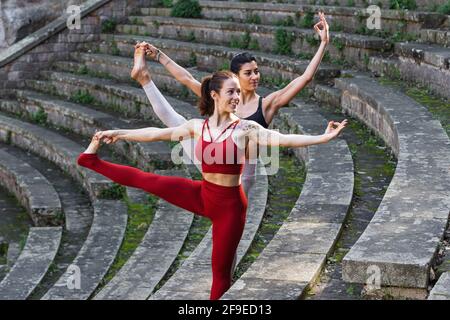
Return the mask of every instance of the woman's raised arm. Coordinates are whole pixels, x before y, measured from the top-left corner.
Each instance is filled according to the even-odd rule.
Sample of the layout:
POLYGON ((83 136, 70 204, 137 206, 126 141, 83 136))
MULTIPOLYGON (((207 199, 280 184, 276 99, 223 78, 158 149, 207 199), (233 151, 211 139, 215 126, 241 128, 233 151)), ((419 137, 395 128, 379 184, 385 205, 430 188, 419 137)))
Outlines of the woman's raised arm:
POLYGON ((312 135, 290 134, 283 134, 273 130, 266 129, 260 125, 253 121, 248 121, 243 125, 242 129, 252 142, 256 143, 263 146, 272 146, 295 147, 304 147, 312 145, 327 143, 338 136, 340 132, 344 129, 347 124, 347 120, 346 119, 341 122, 330 121, 323 135, 312 135))
POLYGON ((133 129, 129 130, 125 129, 121 129, 104 131, 100 131, 95 134, 98 138, 108 144, 116 142, 117 140, 121 140, 141 142, 168 141, 181 141, 185 139, 189 139, 193 137, 195 133, 195 129, 194 127, 200 120, 196 119, 192 119, 181 125, 176 127, 166 128, 162 128, 150 127, 138 129, 133 129))

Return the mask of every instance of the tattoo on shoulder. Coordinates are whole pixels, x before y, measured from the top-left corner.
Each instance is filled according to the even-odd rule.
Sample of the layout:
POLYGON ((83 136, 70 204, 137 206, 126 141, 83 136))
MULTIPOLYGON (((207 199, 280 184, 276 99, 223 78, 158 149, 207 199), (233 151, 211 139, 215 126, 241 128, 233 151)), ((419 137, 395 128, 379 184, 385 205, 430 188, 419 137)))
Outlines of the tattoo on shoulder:
POLYGON ((251 131, 257 129, 258 127, 257 123, 256 123, 253 121, 246 121, 242 123, 242 125, 241 129, 244 131, 251 131))

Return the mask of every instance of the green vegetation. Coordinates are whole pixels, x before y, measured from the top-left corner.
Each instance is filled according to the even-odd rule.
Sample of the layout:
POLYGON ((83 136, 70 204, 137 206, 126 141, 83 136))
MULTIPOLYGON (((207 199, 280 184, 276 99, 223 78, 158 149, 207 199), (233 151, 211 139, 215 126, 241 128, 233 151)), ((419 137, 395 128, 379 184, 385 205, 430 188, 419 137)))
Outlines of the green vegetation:
POLYGON ((261 24, 261 19, 259 15, 255 14, 250 14, 246 16, 245 23, 252 24, 261 24))
POLYGON ((112 41, 110 46, 111 48, 111 54, 115 56, 119 56, 120 54, 120 50, 119 50, 116 42, 114 41, 112 41))
POLYGON ((300 23, 300 27, 305 28, 312 28, 314 25, 314 13, 311 11, 306 11, 304 16, 300 23))
POLYGON ((448 0, 447 3, 442 4, 442 5, 437 8, 437 12, 441 13, 442 14, 450 15, 450 0, 448 0))
POLYGON ((345 47, 345 43, 343 39, 341 38, 334 37, 332 41, 332 43, 336 48, 339 52, 342 52, 345 47))
POLYGON ((355 5, 355 1, 353 0, 347 0, 347 6, 350 7, 354 7, 355 5))
POLYGON ((115 20, 111 19, 107 19, 102 22, 101 29, 102 33, 112 33, 115 31, 117 24, 117 23, 115 20))
POLYGON ((106 275, 102 281, 99 288, 96 291, 97 294, 104 286, 107 283, 112 279, 128 260, 142 241, 153 219, 157 206, 158 198, 150 194, 148 197, 148 201, 143 203, 134 203, 126 196, 124 199, 128 209, 128 220, 123 242, 122 243, 114 262, 106 275))
POLYGON ((390 9, 401 10, 399 9, 404 9, 413 10, 417 9, 417 5, 415 0, 390 0, 390 9))
POLYGON ((287 16, 286 18, 278 20, 276 23, 277 26, 291 27, 295 26, 294 19, 293 20, 292 16, 287 16))
POLYGON ((86 105, 91 104, 94 102, 94 97, 90 94, 88 90, 82 91, 84 90, 78 90, 77 92, 70 97, 70 100, 75 103, 84 104, 86 105))
POLYGON ((175 17, 190 18, 200 18, 201 16, 201 6, 200 6, 198 1, 196 0, 178 0, 173 6, 171 12, 171 16, 175 17))
POLYGON ((46 125, 47 121, 47 114, 43 108, 41 106, 38 111, 35 113, 30 114, 30 120, 35 123, 39 125, 46 125))
POLYGON ((276 46, 275 47, 275 53, 281 54, 285 54, 287 55, 292 53, 292 43, 294 40, 294 34, 290 33, 283 28, 279 27, 281 28, 277 28, 275 35, 276 46))
POLYGON ((269 176, 268 201, 262 222, 248 251, 239 264, 236 269, 233 278, 234 281, 240 277, 258 257, 266 245, 270 242, 290 213, 299 196, 306 177, 306 169, 302 163, 294 156, 292 152, 285 148, 281 148, 280 153, 280 168, 277 174, 269 176))
POLYGON ((239 37, 237 36, 231 36, 230 42, 230 46, 233 48, 246 49, 248 49, 250 44, 251 38, 251 37, 248 31, 247 30, 244 34, 239 37))
POLYGON ((379 79, 379 82, 384 85, 392 86, 404 93, 413 99, 427 108, 431 113, 435 119, 439 121, 449 137, 450 135, 450 104, 447 99, 438 97, 435 95, 427 88, 418 84, 410 84, 403 81, 399 78, 395 79, 389 75, 390 78, 383 77, 379 79))
POLYGON ((100 198, 104 199, 119 200, 124 198, 125 192, 126 191, 125 187, 119 184, 115 183, 114 183, 112 187, 102 190, 100 194, 100 198))

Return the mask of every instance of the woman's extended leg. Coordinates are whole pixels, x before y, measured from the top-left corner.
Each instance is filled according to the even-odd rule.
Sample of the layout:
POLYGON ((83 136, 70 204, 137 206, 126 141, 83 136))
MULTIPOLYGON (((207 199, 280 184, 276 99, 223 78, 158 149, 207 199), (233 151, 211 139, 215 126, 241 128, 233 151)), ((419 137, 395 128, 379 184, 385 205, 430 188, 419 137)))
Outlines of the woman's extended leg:
POLYGON ((108 178, 117 183, 122 185, 141 189, 145 191, 153 194, 165 200, 170 203, 199 215, 204 215, 203 205, 201 197, 201 182, 180 177, 164 176, 145 172, 133 167, 116 164, 102 160, 95 154, 82 153, 78 158, 78 164, 94 171, 108 178))
POLYGON ((233 266, 236 255, 236 251, 244 229, 246 217, 247 201, 242 187, 225 187, 212 184, 203 180, 202 195, 206 214, 212 219, 212 256, 211 258, 213 279, 210 297, 211 300, 217 300, 228 290, 231 285, 233 266))

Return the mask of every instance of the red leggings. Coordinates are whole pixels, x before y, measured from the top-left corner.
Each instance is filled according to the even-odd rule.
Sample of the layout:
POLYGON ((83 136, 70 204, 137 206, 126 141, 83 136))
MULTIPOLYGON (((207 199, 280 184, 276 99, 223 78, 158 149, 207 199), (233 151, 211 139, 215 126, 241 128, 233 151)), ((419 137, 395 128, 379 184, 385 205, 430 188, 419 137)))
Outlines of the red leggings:
POLYGON ((112 163, 99 159, 97 155, 82 153, 78 158, 78 164, 95 171, 121 185, 142 189, 163 199, 170 203, 199 215, 207 217, 212 221, 212 272, 213 278, 210 299, 215 300, 220 298, 229 288, 231 284, 231 275, 234 257, 243 232, 246 219, 247 200, 242 186, 230 187, 222 186, 205 181, 196 181, 180 177, 164 176, 145 172, 136 168, 112 163))

